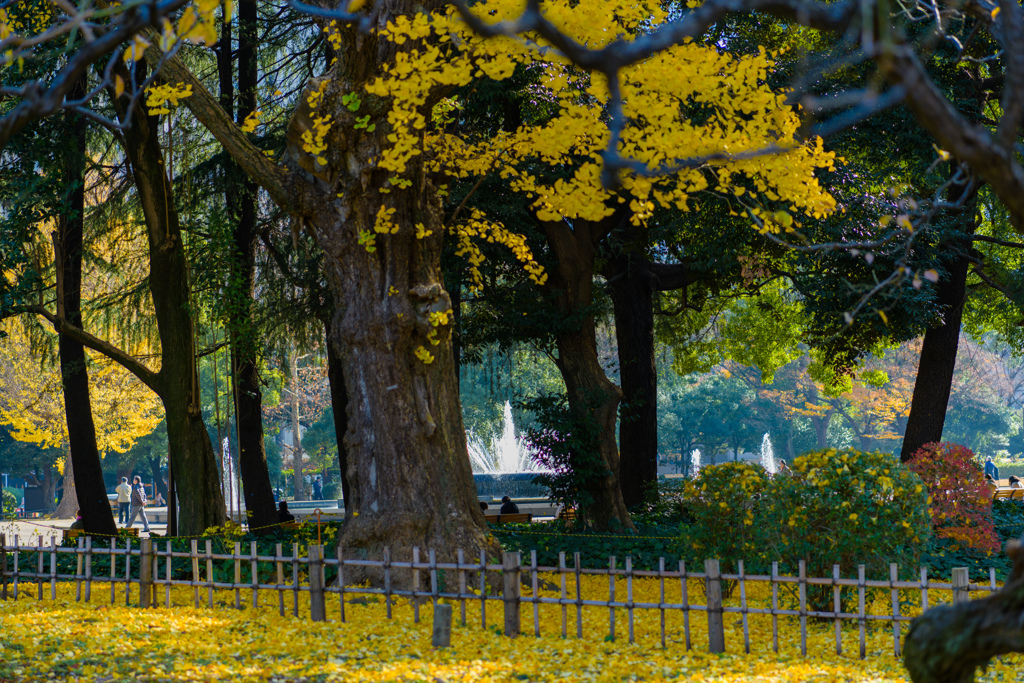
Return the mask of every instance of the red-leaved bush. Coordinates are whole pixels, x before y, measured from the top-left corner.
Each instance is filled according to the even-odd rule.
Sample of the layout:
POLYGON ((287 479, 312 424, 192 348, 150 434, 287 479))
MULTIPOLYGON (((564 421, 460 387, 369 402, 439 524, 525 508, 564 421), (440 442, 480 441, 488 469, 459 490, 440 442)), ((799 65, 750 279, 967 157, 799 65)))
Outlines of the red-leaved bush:
POLYGON ((929 494, 929 508, 935 533, 939 537, 949 538, 959 545, 994 552, 1000 550, 1000 542, 994 526, 991 508, 992 492, 970 449, 959 444, 931 442, 918 449, 907 464, 924 482, 929 494))

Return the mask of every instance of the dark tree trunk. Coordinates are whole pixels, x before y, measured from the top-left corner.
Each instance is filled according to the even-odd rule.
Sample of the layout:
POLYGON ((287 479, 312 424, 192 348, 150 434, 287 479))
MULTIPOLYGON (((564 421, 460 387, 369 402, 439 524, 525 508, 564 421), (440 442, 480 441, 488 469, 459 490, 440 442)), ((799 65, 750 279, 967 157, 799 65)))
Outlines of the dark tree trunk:
POLYGON ((914 620, 904 642, 904 663, 914 683, 972 683, 975 679, 975 672, 997 655, 1024 652, 1024 631, 1020 617, 1024 610, 1024 550, 1018 540, 1007 543, 1007 553, 1013 562, 1013 569, 1003 588, 990 596, 953 605, 940 605, 932 608, 914 620))
POLYGON ((657 407, 657 374, 655 365, 653 293, 651 287, 651 277, 642 253, 622 252, 608 262, 605 272, 610 288, 614 309, 616 335, 623 402, 620 412, 619 437, 620 455, 619 478, 625 504, 630 507, 643 503, 646 496, 656 492, 658 457, 657 407))
MULTIPOLYGON (((115 536, 117 532, 107 497, 91 407, 86 357, 82 344, 61 333, 58 342, 62 382, 70 450, 68 467, 75 474, 65 479, 77 496, 85 531, 115 536)), ((65 212, 57 221, 58 230, 55 239, 55 250, 58 290, 58 315, 76 327, 82 327, 81 302, 85 196, 86 135, 87 127, 85 118, 69 110, 65 115, 68 144, 65 155, 66 179, 69 189, 65 212)), ((77 97, 84 95, 86 84, 83 77, 76 86, 77 97)))
MULTIPOLYGON (((615 432, 618 406, 622 395, 618 387, 609 380, 598 360, 594 317, 590 311, 596 258, 596 244, 614 228, 625 219, 621 211, 597 223, 577 219, 571 228, 564 222, 543 222, 542 227, 556 261, 555 271, 549 273, 548 285, 563 316, 573 323, 561 325, 555 335, 558 356, 557 363, 566 386, 569 408, 578 421, 593 423, 597 433, 596 453, 578 454, 574 457, 598 457, 605 474, 588 478, 584 485, 592 500, 591 508, 581 512, 598 529, 606 529, 618 523, 628 528, 633 527, 623 496, 619 480, 620 464, 615 432)), ((590 467, 580 466, 576 471, 586 471, 590 467)))
MULTIPOLYGON (((968 250, 970 245, 956 241, 945 246, 956 248, 948 264, 948 273, 937 286, 937 298, 943 314, 942 325, 928 329, 924 337, 910 410, 907 421, 901 453, 901 461, 907 462, 920 447, 928 442, 941 442, 957 355, 963 309, 966 298, 966 283, 970 262, 966 254, 958 255, 958 252, 968 250)), ((971 192, 958 216, 962 234, 966 236, 973 234, 975 227, 974 213, 977 199, 977 187, 961 187, 961 192, 971 192)))
POLYGON ((76 513, 81 511, 81 507, 78 500, 75 481, 74 464, 72 459, 69 454, 66 460, 63 476, 63 484, 61 500, 54 512, 54 516, 59 519, 71 519, 75 517, 76 513))
POLYGON ((147 458, 147 462, 149 466, 151 475, 153 479, 155 492, 154 495, 158 492, 162 495, 165 501, 170 501, 167 483, 163 478, 160 468, 160 456, 155 457, 147 458))
POLYGON ((327 341, 328 375, 334 419, 338 452, 339 467, 346 518, 350 513, 350 507, 348 503, 350 494, 348 473, 349 461, 344 438, 348 428, 347 397, 342 363, 336 352, 334 345, 327 341))
MULTIPOLYGON (((201 534, 209 527, 223 525, 227 518, 217 464, 202 416, 191 313, 188 268, 172 188, 164 167, 158 136, 158 120, 146 115, 143 107, 136 107, 124 136, 126 149, 146 224, 150 259, 150 287, 162 349, 161 366, 155 388, 165 406, 170 466, 174 468, 181 521, 179 532, 185 535, 201 534)), ((126 97, 118 100, 119 115, 125 117, 126 97)))

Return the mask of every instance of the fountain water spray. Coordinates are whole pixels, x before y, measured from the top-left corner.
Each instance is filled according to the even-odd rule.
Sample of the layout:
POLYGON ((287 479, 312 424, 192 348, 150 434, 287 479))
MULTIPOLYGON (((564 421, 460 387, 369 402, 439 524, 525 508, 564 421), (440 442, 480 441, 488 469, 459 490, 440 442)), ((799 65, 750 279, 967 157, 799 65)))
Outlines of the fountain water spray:
POLYGON ((763 437, 760 452, 760 460, 761 464, 768 473, 773 475, 777 473, 778 469, 774 454, 773 446, 771 442, 769 433, 767 431, 763 437))
POLYGON ((498 474, 520 472, 537 472, 540 468, 531 460, 529 451, 516 435, 510 402, 506 401, 504 407, 502 435, 491 440, 490 444, 486 443, 483 438, 471 431, 467 431, 467 444, 473 472, 481 474, 498 474))
POLYGON ((696 478, 701 468, 701 454, 699 449, 693 449, 690 456, 691 460, 691 477, 696 478))

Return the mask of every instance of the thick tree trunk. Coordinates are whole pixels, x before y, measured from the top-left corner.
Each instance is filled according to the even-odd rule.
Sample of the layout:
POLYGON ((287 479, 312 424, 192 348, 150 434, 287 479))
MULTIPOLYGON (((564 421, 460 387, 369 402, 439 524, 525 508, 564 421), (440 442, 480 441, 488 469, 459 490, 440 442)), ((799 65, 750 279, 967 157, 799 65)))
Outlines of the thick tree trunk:
POLYGON ((975 672, 999 655, 1024 652, 1024 631, 1020 617, 1024 610, 1024 550, 1018 540, 1007 544, 1007 553, 1013 562, 1011 575, 1001 590, 988 597, 970 600, 954 605, 940 605, 932 608, 914 620, 904 642, 904 663, 914 683, 972 683, 975 679, 975 672))
MULTIPOLYGON (((150 286, 161 344, 161 367, 157 383, 166 413, 169 457, 175 476, 180 514, 179 532, 184 535, 202 534, 209 527, 222 525, 227 519, 226 508, 220 485, 217 464, 202 416, 191 313, 188 269, 173 192, 164 168, 158 137, 158 120, 145 115, 143 107, 137 107, 124 134, 126 149, 146 223, 150 258, 150 286)), ((118 104, 120 114, 124 116, 126 100, 122 97, 118 104)))
POLYGON ((350 509, 348 504, 350 493, 350 488, 348 472, 349 460, 344 439, 347 431, 348 418, 347 411, 347 396, 342 363, 333 344, 328 340, 327 345, 328 375, 337 441, 339 467, 346 518, 350 515, 350 509))
MULTIPOLYGON (((564 222, 546 222, 542 224, 548 243, 556 259, 556 271, 549 274, 548 284, 563 315, 575 323, 560 326, 555 335, 558 354, 557 363, 566 386, 570 411, 582 423, 591 423, 596 430, 597 452, 575 454, 577 458, 597 458, 605 474, 588 478, 583 485, 593 500, 590 509, 582 511, 583 516, 598 529, 606 529, 617 524, 633 528, 619 483, 620 463, 615 431, 621 392, 607 377, 598 360, 594 317, 589 310, 593 302, 592 294, 597 244, 612 229, 626 219, 620 211, 598 223, 577 219, 571 228, 564 222)), ((575 469, 580 472, 592 469, 582 464, 575 469)))
MULTIPOLYGON (((76 508, 81 510, 85 531, 113 536, 117 533, 106 492, 91 407, 86 355, 82 344, 61 333, 58 342, 61 374, 70 452, 67 468, 75 477, 65 476, 65 489, 77 493, 76 508)), ((57 277, 58 314, 74 326, 82 328, 81 301, 85 198, 86 122, 84 117, 69 111, 65 115, 69 137, 65 157, 66 179, 69 191, 65 212, 57 221, 58 230, 55 239, 55 250, 57 277)), ((77 96, 84 95, 86 83, 84 77, 76 87, 77 96)))
POLYGON ((619 475, 623 498, 628 508, 643 502, 648 495, 656 493, 658 458, 657 403, 657 374, 655 366, 653 294, 650 275, 646 268, 646 259, 640 253, 622 252, 610 261, 605 270, 613 302, 623 404, 620 413, 619 435, 620 457, 619 475))
MULTIPOLYGON (((929 442, 941 442, 947 408, 952 385, 960 334, 963 309, 966 298, 966 282, 970 263, 967 256, 954 252, 947 264, 948 272, 937 287, 937 300, 943 312, 942 324, 927 330, 923 342, 915 385, 901 452, 901 461, 907 462, 920 447, 929 442)), ((966 236, 973 234, 975 227, 974 214, 977 198, 977 187, 962 189, 971 193, 958 215, 962 233, 966 236)), ((968 244, 954 242, 953 246, 966 251, 968 244)))
MULTIPOLYGON (((84 512, 80 505, 77 491, 75 473, 71 454, 67 455, 65 462, 63 492, 60 502, 54 512, 54 516, 59 519, 74 519, 77 513, 81 511, 84 525, 84 512)), ((108 501, 107 506, 107 513, 113 521, 108 501)), ((114 530, 110 535, 116 535, 116 526, 114 530)), ((95 533, 108 533, 103 531, 95 533)))

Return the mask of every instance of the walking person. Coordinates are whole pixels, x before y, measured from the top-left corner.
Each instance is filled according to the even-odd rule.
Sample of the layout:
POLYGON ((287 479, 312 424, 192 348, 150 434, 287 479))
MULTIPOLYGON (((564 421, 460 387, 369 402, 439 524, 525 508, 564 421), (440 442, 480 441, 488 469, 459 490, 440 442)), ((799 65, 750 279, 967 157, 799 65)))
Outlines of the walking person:
POLYGON ((131 497, 131 487, 128 483, 127 477, 122 477, 121 482, 116 488, 118 509, 118 523, 124 526, 128 519, 131 497))
POLYGON ((312 486, 312 499, 316 501, 317 500, 323 500, 323 487, 322 478, 318 475, 314 480, 312 486))
POLYGON ((993 461, 991 456, 987 456, 984 466, 984 474, 991 476, 995 480, 999 480, 999 470, 993 461))
POLYGON ((148 533, 151 531, 148 518, 145 511, 145 506, 147 502, 147 497, 140 476, 136 475, 133 480, 130 502, 131 506, 131 511, 129 520, 126 526, 129 528, 133 526, 136 516, 141 515, 141 519, 144 525, 144 531, 148 533))

